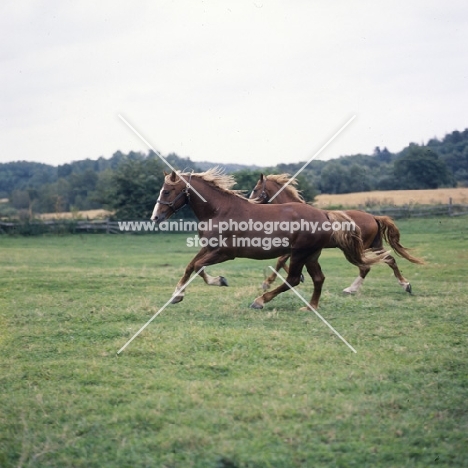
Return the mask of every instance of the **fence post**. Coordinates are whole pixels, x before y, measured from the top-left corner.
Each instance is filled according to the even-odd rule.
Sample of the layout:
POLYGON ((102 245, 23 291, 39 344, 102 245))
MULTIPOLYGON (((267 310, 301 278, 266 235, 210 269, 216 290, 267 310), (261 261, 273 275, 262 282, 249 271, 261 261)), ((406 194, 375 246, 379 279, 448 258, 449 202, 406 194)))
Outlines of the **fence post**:
POLYGON ((449 197, 448 211, 448 215, 451 216, 452 216, 452 197, 449 197))

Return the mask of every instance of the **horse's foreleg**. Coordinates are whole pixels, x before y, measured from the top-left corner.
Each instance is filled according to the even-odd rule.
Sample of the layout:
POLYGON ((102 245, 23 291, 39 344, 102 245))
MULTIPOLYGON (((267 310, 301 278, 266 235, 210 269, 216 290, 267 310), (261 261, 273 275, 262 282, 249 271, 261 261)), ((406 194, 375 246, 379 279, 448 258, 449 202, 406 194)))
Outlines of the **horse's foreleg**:
POLYGON ((256 298, 250 307, 257 309, 263 308, 264 304, 270 301, 274 298, 279 294, 286 291, 291 287, 297 286, 300 282, 302 268, 303 268, 305 261, 303 258, 296 259, 292 256, 290 261, 289 272, 285 282, 270 292, 266 292, 262 295, 256 298))
POLYGON ((203 270, 200 274, 200 276, 202 276, 204 280, 207 285, 216 286, 228 286, 228 284, 226 278, 222 276, 219 276, 215 277, 211 276, 203 270))
POLYGON ((366 266, 368 267, 360 267, 359 270, 359 275, 353 282, 349 287, 344 289, 343 292, 348 294, 352 294, 358 292, 361 287, 363 283, 365 278, 369 272, 370 271, 370 267, 366 266))
POLYGON ((282 268, 286 271, 287 275, 289 273, 289 269, 286 263, 291 255, 287 254, 289 255, 285 255, 278 258, 277 263, 275 269, 270 275, 270 276, 266 278, 262 285, 262 289, 265 291, 269 289, 272 283, 276 280, 277 276, 276 272, 281 270, 280 269, 282 268))
MULTIPOLYGON (((177 303, 183 300, 185 293, 185 285, 194 271, 199 272, 201 268, 214 264, 220 263, 232 259, 227 255, 222 253, 218 250, 209 250, 206 248, 202 248, 187 266, 183 276, 179 281, 176 287, 176 294, 171 302, 173 303, 177 303)), ((207 285, 227 286, 227 281, 223 276, 213 277, 208 274, 203 270, 199 273, 207 285)))
POLYGON ((177 284, 174 292, 174 296, 171 302, 173 304, 180 302, 183 300, 185 293, 185 289, 184 285, 189 281, 190 277, 195 269, 195 263, 198 259, 202 258, 205 254, 207 250, 206 248, 202 248, 189 263, 186 268, 183 275, 180 279, 177 284))

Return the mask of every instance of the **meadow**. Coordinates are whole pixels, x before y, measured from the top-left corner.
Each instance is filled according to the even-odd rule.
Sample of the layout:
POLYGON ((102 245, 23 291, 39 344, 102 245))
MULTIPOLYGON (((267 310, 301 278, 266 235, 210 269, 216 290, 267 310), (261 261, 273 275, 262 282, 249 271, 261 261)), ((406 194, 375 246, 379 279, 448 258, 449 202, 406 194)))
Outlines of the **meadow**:
MULTIPOLYGON (((187 248, 184 234, 116 235, 100 234, 28 237, 0 236, 0 467, 256 467, 468 467, 468 221, 467 217, 398 221, 403 243, 428 262, 422 266, 398 260, 402 273, 411 281, 414 295, 405 294, 386 265, 374 266, 360 293, 352 297, 341 294, 358 273, 337 249, 323 252, 321 262, 326 278, 319 311, 358 352, 354 354, 311 312, 299 311, 303 304, 292 292, 286 292, 260 310, 249 309, 271 261, 236 260, 207 268, 212 275, 224 275, 230 284, 228 288, 208 287, 197 277, 190 285, 183 303, 168 306, 119 356, 116 352, 166 303, 195 250, 187 248)), ((312 288, 310 277, 296 289, 309 300, 312 288)))

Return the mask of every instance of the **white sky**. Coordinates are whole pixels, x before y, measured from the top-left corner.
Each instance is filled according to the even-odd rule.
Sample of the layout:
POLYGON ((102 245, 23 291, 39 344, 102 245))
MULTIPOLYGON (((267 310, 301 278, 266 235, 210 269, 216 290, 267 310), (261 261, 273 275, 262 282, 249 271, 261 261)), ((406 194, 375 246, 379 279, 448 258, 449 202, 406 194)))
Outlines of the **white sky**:
POLYGON ((309 159, 354 113, 358 117, 318 158, 323 159, 362 152, 370 155, 376 145, 397 152, 410 142, 420 143, 468 127, 468 2, 418 0, 396 1, 291 1, 245 0, 227 1, 47 1, 7 0, 0 3, 0 161, 27 160, 58 164, 86 158, 110 157, 115 151, 149 151, 118 117, 120 112, 162 154, 173 152, 196 161, 232 162, 265 166, 309 159))

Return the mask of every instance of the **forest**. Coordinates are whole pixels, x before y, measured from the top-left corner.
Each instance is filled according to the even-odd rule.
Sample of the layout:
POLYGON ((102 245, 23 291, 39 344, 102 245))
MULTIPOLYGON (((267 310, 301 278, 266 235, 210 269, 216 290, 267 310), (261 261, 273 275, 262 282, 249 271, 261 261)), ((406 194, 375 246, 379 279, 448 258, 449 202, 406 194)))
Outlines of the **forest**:
MULTIPOLYGON (((37 213, 75 211, 103 208, 113 211, 118 219, 145 219, 152 210, 163 180, 163 170, 168 169, 155 153, 150 151, 146 154, 135 152, 124 153, 117 151, 110 158, 86 159, 57 166, 33 162, 21 161, 0 164, 0 217, 30 219, 37 213)), ((468 129, 447 134, 443 139, 432 138, 425 144, 411 143, 400 152, 395 153, 376 147, 371 155, 361 154, 344 156, 326 161, 313 160, 299 176, 300 187, 306 200, 311 201, 317 193, 346 193, 381 190, 429 189, 443 187, 468 186, 468 129)), ((225 171, 234 175, 238 183, 237 189, 248 191, 254 186, 260 173, 295 173, 303 166, 304 162, 263 168, 236 164, 219 164, 225 171)), ((196 162, 172 153, 165 157, 175 168, 202 171, 217 164, 204 162, 196 162)))

